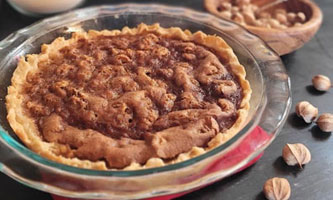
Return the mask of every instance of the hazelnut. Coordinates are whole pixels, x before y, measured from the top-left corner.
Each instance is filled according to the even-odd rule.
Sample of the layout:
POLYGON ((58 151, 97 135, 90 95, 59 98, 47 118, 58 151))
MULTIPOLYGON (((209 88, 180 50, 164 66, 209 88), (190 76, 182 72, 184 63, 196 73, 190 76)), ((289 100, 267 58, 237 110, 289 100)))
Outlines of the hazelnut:
POLYGON ((236 0, 235 4, 239 6, 245 5, 249 5, 251 0, 236 0))
POLYGON ((289 166, 293 166, 298 165, 302 168, 302 165, 309 163, 311 160, 311 154, 307 147, 304 145, 300 143, 295 143, 297 144, 286 144, 283 149, 282 154, 282 156, 284 160, 289 166))
POLYGON ((280 27, 280 29, 287 29, 289 27, 287 25, 281 24, 280 27))
POLYGON ((259 8, 257 5, 251 4, 250 3, 250 7, 253 12, 256 12, 259 8))
POLYGON ((280 8, 276 9, 274 12, 277 16, 277 14, 281 14, 286 15, 287 13, 288 12, 284 9, 280 8))
POLYGON ((222 12, 222 10, 226 10, 230 11, 232 7, 231 3, 227 2, 223 2, 223 4, 222 2, 220 8, 222 12))
POLYGON ((220 12, 221 17, 228 19, 232 19, 231 18, 232 15, 230 11, 224 11, 220 12))
POLYGON ((258 18, 264 18, 268 19, 271 18, 271 14, 267 12, 261 12, 258 14, 258 18))
POLYGON ((232 18, 234 21, 241 24, 244 23, 244 18, 242 14, 238 13, 234 14, 234 16, 232 18))
POLYGON ((268 22, 271 26, 273 28, 280 28, 280 24, 278 20, 271 18, 273 19, 269 19, 268 22))
POLYGON ((296 14, 291 12, 290 11, 287 15, 287 19, 290 23, 294 23, 296 18, 296 14))
POLYGON ((296 109, 295 109, 297 116, 302 117, 303 119, 306 123, 310 123, 316 119, 318 115, 318 109, 308 102, 306 101, 301 101, 296 105, 296 109))
POLYGON ((239 7, 235 6, 234 5, 231 9, 231 13, 234 14, 240 13, 239 12, 239 7))
POLYGON ((296 20, 299 22, 305 22, 306 21, 306 17, 304 13, 302 12, 298 12, 296 16, 296 20))
POLYGON ((317 121, 316 122, 320 129, 325 132, 332 132, 333 130, 333 114, 327 113, 323 113, 325 114, 320 115, 317 121))
POLYGON ((254 12, 244 12, 243 15, 245 22, 250 25, 255 25, 256 21, 255 17, 253 13, 254 12))
POLYGON ((282 24, 287 24, 288 21, 286 15, 279 13, 276 14, 276 19, 282 24))
POLYGON ((256 20, 254 24, 256 26, 261 27, 265 27, 265 25, 262 21, 258 20, 256 20))
POLYGON ((252 7, 249 5, 242 5, 240 8, 240 10, 244 13, 245 12, 249 12, 253 13, 252 7))
POLYGON ((312 83, 315 88, 319 91, 326 91, 330 89, 331 87, 331 83, 330 79, 326 76, 322 75, 317 75, 312 78, 312 83))
POLYGON ((268 179, 265 183, 263 189, 264 194, 267 199, 270 200, 288 200, 290 197, 291 192, 291 188, 289 183, 287 179, 283 178, 273 177, 275 178, 268 179))
POLYGON ((298 22, 297 22, 293 25, 296 27, 302 26, 302 24, 298 22))

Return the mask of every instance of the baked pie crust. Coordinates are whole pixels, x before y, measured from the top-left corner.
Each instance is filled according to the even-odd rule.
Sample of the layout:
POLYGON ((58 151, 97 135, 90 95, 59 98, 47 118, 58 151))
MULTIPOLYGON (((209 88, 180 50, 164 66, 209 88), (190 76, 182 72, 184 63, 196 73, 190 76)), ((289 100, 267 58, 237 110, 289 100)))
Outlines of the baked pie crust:
MULTIPOLYGON (((24 143, 26 146, 42 156, 57 162, 77 167, 102 170, 115 169, 114 165, 110 167, 105 159, 85 159, 79 156, 75 156, 77 149, 73 148, 69 145, 53 141, 53 135, 47 137, 51 138, 46 141, 37 123, 43 123, 48 120, 52 123, 58 119, 57 117, 47 118, 38 122, 27 110, 25 88, 31 74, 36 75, 41 70, 39 64, 48 60, 57 55, 64 49, 76 44, 82 40, 92 40, 101 37, 115 37, 120 36, 137 37, 151 33, 166 40, 176 40, 182 42, 191 42, 207 49, 212 52, 221 60, 223 60, 223 66, 228 66, 228 71, 234 78, 239 86, 240 95, 238 104, 235 110, 236 118, 231 126, 221 132, 219 128, 214 128, 216 125, 216 120, 212 117, 207 117, 190 123, 189 127, 198 124, 208 122, 213 128, 207 128, 205 123, 202 128, 209 131, 218 130, 209 140, 205 145, 197 146, 193 145, 189 151, 182 152, 171 158, 163 159, 155 155, 150 158, 144 163, 139 163, 134 161, 125 166, 116 167, 117 169, 130 170, 158 167, 183 161, 202 154, 222 144, 234 136, 244 125, 248 112, 250 106, 249 101, 251 94, 251 89, 248 81, 245 79, 246 73, 244 68, 239 62, 233 51, 222 38, 212 35, 207 35, 200 31, 192 34, 188 29, 184 31, 177 27, 167 28, 162 28, 158 24, 150 25, 141 24, 136 28, 131 28, 125 27, 121 30, 107 30, 99 31, 79 32, 73 33, 72 37, 66 40, 62 37, 57 38, 50 44, 44 44, 42 45, 40 54, 30 54, 20 58, 18 65, 13 74, 11 86, 8 87, 8 94, 6 97, 6 104, 8 113, 7 118, 13 130, 24 143)), ((221 100, 221 109, 223 112, 224 106, 229 104, 221 100)), ((162 146, 165 138, 160 140, 158 145, 162 146)), ((166 123, 163 118, 160 124, 166 123)), ((168 154, 165 152, 161 152, 159 155, 168 154)), ((50 130, 51 134, 57 133, 50 130)), ((180 123, 174 122, 181 127, 180 123)), ((188 59, 192 59, 190 55, 188 59)))

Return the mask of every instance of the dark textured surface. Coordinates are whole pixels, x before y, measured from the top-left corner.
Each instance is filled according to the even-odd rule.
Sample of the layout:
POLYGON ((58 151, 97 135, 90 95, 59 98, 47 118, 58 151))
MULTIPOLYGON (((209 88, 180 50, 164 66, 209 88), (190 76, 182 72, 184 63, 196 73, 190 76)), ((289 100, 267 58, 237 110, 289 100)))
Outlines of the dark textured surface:
MULTIPOLYGON (((328 112, 333 113, 333 89, 326 93, 318 93, 310 86, 312 76, 319 73, 327 75, 333 79, 333 20, 333 0, 318 0, 317 2, 321 8, 324 14, 324 20, 321 28, 315 37, 301 49, 291 54, 282 57, 291 78, 293 98, 293 108, 281 133, 265 152, 264 156, 253 166, 238 174, 218 182, 210 186, 187 195, 178 200, 192 199, 196 200, 203 199, 223 199, 244 200, 253 199, 260 200, 265 198, 261 192, 262 186, 267 179, 276 176, 287 178, 291 184, 292 190, 291 199, 299 200, 326 199, 333 199, 333 152, 332 154, 333 140, 331 134, 325 134, 319 131, 315 125, 306 125, 299 119, 295 115, 293 111, 295 105, 298 101, 305 100, 309 101, 319 108, 319 113, 328 112), (286 165, 280 156, 283 146, 287 143, 304 143, 310 150, 312 154, 312 161, 301 170, 286 165)), ((0 174, 0 199, 23 200, 48 200, 52 198, 47 194, 27 187, 16 182, 5 175, 0 174)), ((9 7, 6 2, 2 2, 0 10, 0 40, 17 29, 22 28, 38 20, 38 19, 26 17, 19 14, 9 7)), ((140 0, 140 2, 156 2, 167 4, 190 7, 203 12, 202 0, 185 0, 179 1, 175 0, 147 1, 140 0)), ((126 2, 131 1, 121 1, 101 0, 95 1, 89 0, 84 6, 98 4, 126 2)))

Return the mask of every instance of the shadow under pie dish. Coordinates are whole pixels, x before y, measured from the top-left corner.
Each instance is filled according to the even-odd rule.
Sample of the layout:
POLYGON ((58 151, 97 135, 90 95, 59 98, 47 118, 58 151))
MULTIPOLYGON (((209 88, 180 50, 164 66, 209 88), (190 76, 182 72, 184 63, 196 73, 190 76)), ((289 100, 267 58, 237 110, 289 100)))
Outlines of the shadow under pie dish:
POLYGON ((6 99, 9 122, 14 131, 28 147, 42 156, 61 163, 78 167, 94 169, 123 169, 128 170, 157 167, 180 162, 204 153, 222 144, 234 136, 242 127, 246 120, 251 92, 249 83, 245 78, 245 70, 231 49, 221 37, 198 32, 194 33, 178 28, 162 28, 158 24, 150 25, 142 24, 135 28, 126 27, 121 30, 78 32, 74 33, 70 39, 58 38, 48 45, 42 45, 40 54, 31 54, 21 58, 13 75, 6 99))

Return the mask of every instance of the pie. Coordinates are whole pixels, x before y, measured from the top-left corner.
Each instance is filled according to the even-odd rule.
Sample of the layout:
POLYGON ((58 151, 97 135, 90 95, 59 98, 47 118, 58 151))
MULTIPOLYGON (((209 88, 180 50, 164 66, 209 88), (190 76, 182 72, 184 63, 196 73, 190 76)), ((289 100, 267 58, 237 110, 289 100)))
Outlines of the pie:
POLYGON ((105 170, 109 169, 128 170, 156 167, 183 161, 204 153, 223 143, 235 135, 244 125, 248 113, 251 91, 249 83, 245 78, 246 72, 231 49, 222 38, 200 32, 193 33, 176 27, 162 28, 158 24, 150 25, 141 24, 135 28, 125 27, 121 30, 110 30, 82 32, 73 33, 71 39, 57 38, 50 44, 42 44, 40 54, 30 54, 20 58, 6 96, 7 118, 13 130, 28 148, 42 156, 57 162, 83 168, 105 170))

